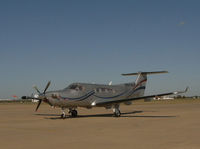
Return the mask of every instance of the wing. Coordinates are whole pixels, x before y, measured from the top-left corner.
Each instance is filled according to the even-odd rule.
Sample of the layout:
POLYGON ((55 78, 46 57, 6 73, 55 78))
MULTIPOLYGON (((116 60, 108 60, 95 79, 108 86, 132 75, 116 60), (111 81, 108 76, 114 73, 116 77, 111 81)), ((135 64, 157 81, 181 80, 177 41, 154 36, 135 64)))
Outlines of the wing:
POLYGON ((98 102, 100 101, 96 102, 95 101, 90 105, 95 106, 101 106, 114 104, 125 103, 123 102, 138 100, 143 99, 156 97, 160 97, 170 95, 174 95, 184 93, 188 91, 188 87, 184 90, 186 91, 179 91, 166 93, 160 94, 151 95, 147 96, 137 97, 126 99, 114 100, 110 101, 106 101, 100 102, 102 101, 98 102))

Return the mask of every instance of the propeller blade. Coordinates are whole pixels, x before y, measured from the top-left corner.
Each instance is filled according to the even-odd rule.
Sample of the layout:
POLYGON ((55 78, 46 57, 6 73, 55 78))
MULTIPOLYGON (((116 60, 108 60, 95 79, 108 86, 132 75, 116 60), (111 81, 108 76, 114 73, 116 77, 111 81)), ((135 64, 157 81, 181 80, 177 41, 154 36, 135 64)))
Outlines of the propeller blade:
POLYGON ((37 86, 33 86, 34 89, 40 94, 42 93, 38 90, 37 86))
POLYGON ((39 100, 38 104, 35 111, 37 111, 42 101, 43 100, 39 100))
POLYGON ((45 94, 48 88, 51 83, 51 82, 50 80, 47 84, 43 93, 45 94))

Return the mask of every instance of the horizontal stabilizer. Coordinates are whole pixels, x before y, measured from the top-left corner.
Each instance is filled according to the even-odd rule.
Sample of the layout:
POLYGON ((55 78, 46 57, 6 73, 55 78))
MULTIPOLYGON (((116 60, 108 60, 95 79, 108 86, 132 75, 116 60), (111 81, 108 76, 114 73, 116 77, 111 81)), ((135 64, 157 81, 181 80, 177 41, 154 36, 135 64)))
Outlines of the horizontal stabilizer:
POLYGON ((143 72, 133 73, 121 74, 124 76, 129 76, 142 74, 147 75, 157 74, 168 73, 168 71, 155 71, 153 72, 143 72))

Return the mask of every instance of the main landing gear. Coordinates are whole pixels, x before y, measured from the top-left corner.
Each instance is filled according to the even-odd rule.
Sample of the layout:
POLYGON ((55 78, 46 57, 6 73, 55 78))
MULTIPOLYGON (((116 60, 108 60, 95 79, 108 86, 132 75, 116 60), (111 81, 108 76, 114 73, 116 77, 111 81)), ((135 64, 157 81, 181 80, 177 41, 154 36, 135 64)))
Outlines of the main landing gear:
POLYGON ((69 114, 71 114, 71 117, 77 117, 78 114, 77 110, 73 109, 69 109, 69 114))
MULTIPOLYGON (((73 109, 70 108, 68 113, 72 116, 70 117, 77 117, 78 113, 77 110, 73 109)), ((66 117, 65 108, 62 108, 62 111, 61 118, 65 119, 66 117)))
POLYGON ((115 105, 113 109, 114 116, 116 117, 120 117, 121 115, 121 113, 119 109, 119 105, 115 105))

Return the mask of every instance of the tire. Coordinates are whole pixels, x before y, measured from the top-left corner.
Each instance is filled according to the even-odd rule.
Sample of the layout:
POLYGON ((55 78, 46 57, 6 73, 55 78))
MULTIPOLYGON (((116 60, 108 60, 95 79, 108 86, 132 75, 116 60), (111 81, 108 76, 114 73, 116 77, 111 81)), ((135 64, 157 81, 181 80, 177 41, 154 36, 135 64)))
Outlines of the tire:
POLYGON ((63 114, 61 114, 61 118, 65 119, 67 117, 63 114))
POLYGON ((120 110, 116 110, 114 114, 115 117, 120 117, 121 115, 121 114, 120 110))
POLYGON ((72 110, 71 113, 72 118, 73 117, 77 117, 78 112, 76 110, 72 110))

